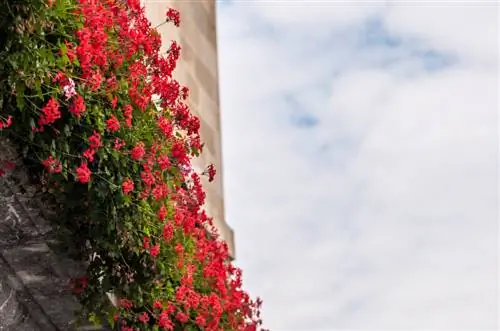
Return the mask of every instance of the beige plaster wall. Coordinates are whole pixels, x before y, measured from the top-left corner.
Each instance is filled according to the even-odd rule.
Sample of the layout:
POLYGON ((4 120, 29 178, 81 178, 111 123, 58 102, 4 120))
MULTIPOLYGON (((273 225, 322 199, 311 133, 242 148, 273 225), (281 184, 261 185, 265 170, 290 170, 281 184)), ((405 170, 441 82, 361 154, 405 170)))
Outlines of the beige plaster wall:
POLYGON ((177 9, 181 16, 181 28, 176 28, 167 23, 158 29, 162 36, 164 50, 167 50, 172 40, 176 40, 181 46, 181 57, 175 75, 180 83, 189 87, 190 91, 190 96, 189 100, 191 111, 201 118, 201 137, 205 145, 204 151, 200 157, 193 162, 194 166, 200 173, 208 164, 213 163, 217 170, 216 179, 211 183, 203 182, 207 198, 206 209, 208 214, 213 217, 221 236, 228 244, 233 258, 234 252, 233 231, 225 222, 223 197, 220 122, 218 80, 218 69, 216 31, 216 6, 214 0, 198 0, 194 1, 184 0, 143 0, 146 10, 146 14, 154 26, 158 25, 165 20, 165 13, 169 7, 177 9))

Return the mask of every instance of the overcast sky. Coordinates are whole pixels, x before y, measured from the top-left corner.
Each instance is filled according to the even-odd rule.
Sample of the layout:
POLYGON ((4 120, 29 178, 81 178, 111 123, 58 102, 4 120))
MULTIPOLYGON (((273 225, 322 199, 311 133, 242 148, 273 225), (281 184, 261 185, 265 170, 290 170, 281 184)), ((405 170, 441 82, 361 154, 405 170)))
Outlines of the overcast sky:
POLYGON ((498 318, 498 119, 498 12, 494 1, 384 1, 390 5, 375 5, 370 1, 295 1, 219 0, 218 5, 218 31, 226 217, 236 234, 237 264, 243 268, 245 287, 253 294, 263 297, 265 325, 273 330, 414 329, 425 330, 496 329, 498 318))

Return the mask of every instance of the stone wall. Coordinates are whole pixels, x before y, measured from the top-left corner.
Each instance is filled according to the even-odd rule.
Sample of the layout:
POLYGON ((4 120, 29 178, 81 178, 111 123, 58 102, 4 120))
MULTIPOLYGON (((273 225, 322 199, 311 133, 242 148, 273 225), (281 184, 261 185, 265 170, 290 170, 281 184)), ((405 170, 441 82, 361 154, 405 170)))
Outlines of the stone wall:
POLYGON ((47 202, 41 200, 43 195, 32 185, 11 144, 0 136, 0 159, 16 161, 15 169, 0 178, 0 331, 45 331, 104 330, 91 326, 75 327, 75 314, 80 305, 68 289, 69 278, 81 276, 84 269, 80 263, 71 259, 56 238, 54 228, 49 220, 51 209, 47 202))
POLYGON ((201 119, 201 137, 205 145, 204 151, 199 159, 195 160, 194 165, 200 173, 208 164, 212 163, 216 166, 217 172, 216 180, 209 184, 205 179, 203 183, 207 197, 207 202, 205 208, 208 214, 213 217, 223 239, 227 242, 233 257, 234 253, 233 230, 226 224, 224 210, 222 176, 223 172, 222 162, 218 80, 218 66, 216 32, 216 5, 214 0, 181 1, 177 0, 143 0, 148 18, 155 26, 165 21, 165 13, 169 7, 179 10, 181 17, 181 28, 176 28, 167 23, 158 29, 162 36, 163 51, 167 50, 172 40, 176 40, 181 45, 181 58, 175 73, 176 77, 180 83, 189 87, 190 91, 189 103, 192 111, 201 119))

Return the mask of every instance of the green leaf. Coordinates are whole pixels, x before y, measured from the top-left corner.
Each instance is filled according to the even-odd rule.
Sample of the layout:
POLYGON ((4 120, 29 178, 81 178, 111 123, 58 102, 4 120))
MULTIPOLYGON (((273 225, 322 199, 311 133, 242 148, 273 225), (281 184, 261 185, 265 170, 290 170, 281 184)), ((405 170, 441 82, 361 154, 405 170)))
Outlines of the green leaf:
POLYGON ((96 314, 92 313, 91 313, 88 318, 89 322, 90 322, 96 326, 102 325, 101 324, 101 320, 96 314))
POLYGON ((114 319, 113 314, 108 314, 107 319, 107 321, 111 328, 114 329, 115 327, 115 323, 114 319))
POLYGON ((39 99, 44 100, 43 93, 41 87, 41 80, 38 78, 36 78, 35 81, 35 90, 39 99))

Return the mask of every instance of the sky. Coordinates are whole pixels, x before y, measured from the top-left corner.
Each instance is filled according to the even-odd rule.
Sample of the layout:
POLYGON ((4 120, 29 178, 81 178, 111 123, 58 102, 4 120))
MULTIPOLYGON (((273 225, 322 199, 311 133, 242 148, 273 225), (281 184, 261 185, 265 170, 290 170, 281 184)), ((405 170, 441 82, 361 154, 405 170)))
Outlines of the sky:
POLYGON ((252 295, 262 297, 264 325, 272 330, 497 330, 499 289, 498 166, 498 13, 495 1, 420 1, 218 0, 217 17, 226 219, 235 231, 237 265, 243 269, 244 285, 252 295))

